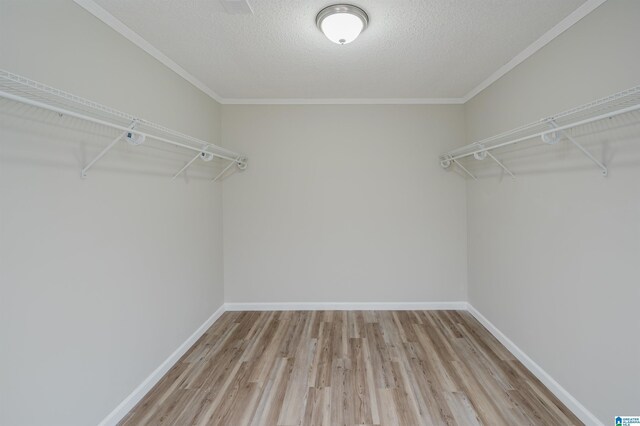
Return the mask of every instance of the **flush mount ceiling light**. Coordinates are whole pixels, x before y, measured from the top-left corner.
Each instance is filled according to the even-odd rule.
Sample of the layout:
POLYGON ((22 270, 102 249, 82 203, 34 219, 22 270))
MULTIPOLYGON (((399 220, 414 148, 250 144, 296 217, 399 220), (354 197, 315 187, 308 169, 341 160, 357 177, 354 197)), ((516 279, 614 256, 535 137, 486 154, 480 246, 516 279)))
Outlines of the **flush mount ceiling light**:
POLYGON ((356 6, 345 4, 335 4, 322 9, 318 14, 316 18, 316 24, 329 40, 337 44, 347 44, 355 40, 362 31, 367 27, 369 20, 368 16, 365 11, 356 6))

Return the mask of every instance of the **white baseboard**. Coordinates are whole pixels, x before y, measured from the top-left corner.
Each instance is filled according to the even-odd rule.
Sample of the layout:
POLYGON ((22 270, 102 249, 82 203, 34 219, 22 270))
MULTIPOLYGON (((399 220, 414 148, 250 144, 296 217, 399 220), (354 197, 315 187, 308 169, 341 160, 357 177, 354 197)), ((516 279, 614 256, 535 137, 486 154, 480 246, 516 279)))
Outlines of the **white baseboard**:
POLYGON ((171 368, 193 345, 225 311, 225 307, 223 304, 185 341, 159 366, 127 397, 108 415, 100 422, 98 426, 115 426, 153 387, 171 368))
POLYGON ((602 422, 597 418, 585 407, 536 363, 512 341, 505 335, 493 324, 469 303, 467 310, 531 372, 570 410, 583 422, 588 426, 604 426, 602 422))
POLYGON ((226 303, 224 308, 228 311, 289 311, 298 310, 302 311, 325 310, 467 310, 467 302, 456 302, 352 302, 327 302, 273 303, 226 303))

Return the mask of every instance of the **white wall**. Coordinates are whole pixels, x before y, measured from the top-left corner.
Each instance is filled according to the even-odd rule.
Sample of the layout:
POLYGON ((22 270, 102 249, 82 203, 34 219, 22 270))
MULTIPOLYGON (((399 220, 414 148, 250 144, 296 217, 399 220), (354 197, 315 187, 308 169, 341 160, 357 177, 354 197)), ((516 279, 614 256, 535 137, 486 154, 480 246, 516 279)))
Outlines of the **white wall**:
POLYGON ((441 169, 436 160, 439 153, 453 147, 464 139, 463 106, 334 105, 330 106, 235 106, 223 105, 223 144, 246 153, 251 160, 249 169, 224 183, 224 204, 225 300, 229 302, 420 302, 466 300, 466 218, 463 180, 441 169))
MULTIPOLYGON (((520 148, 501 155, 519 176, 515 181, 491 177, 468 183, 469 269, 469 301, 606 425, 612 424, 614 415, 637 413, 639 408, 640 354, 638 304, 640 294, 640 125, 628 126, 629 120, 616 119, 587 129, 591 136, 579 138, 600 158, 605 160, 610 169, 609 177, 603 178, 596 167, 567 143, 557 148, 537 144, 535 148, 520 148)), ((640 56, 638 48, 640 37, 640 2, 633 0, 609 0, 569 30, 466 104, 467 131, 470 142, 630 87, 640 84, 640 56)), ((483 166, 479 173, 488 174, 496 166, 483 166)))
MULTIPOLYGON (((114 132, 47 113, 31 111, 0 100, 0 425, 96 425, 157 367, 223 303, 221 187, 202 178, 215 174, 211 169, 195 167, 187 181, 170 182, 169 178, 191 154, 170 155, 165 151, 148 147, 134 148, 122 145, 101 160, 83 181, 79 176, 80 168, 105 145, 114 132)), ((0 67, 35 79, 214 142, 219 142, 219 105, 69 0, 0 0, 0 67)))

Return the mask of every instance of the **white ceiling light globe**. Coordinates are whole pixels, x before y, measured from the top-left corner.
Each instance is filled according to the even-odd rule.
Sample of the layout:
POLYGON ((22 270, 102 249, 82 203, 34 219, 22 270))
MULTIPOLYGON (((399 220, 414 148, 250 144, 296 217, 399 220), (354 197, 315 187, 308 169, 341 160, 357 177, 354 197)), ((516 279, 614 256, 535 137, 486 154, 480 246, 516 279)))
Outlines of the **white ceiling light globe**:
POLYGON ((316 24, 329 40, 337 44, 347 44, 355 40, 366 27, 368 23, 368 16, 362 9, 351 5, 340 4, 330 6, 320 11, 316 18, 316 24))
POLYGON ((346 13, 339 13, 326 17, 322 22, 321 29, 328 39, 337 44, 346 44, 351 42, 357 38, 364 26, 363 22, 356 16, 346 13))

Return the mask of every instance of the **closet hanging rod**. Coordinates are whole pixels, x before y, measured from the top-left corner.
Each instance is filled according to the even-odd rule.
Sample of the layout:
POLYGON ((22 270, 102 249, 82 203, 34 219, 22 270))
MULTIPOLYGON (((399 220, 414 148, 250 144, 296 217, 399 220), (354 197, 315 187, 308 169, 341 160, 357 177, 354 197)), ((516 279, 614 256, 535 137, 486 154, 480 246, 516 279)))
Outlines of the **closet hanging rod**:
MULTIPOLYGON (((140 145, 146 138, 196 152, 203 161, 209 161, 214 157, 229 161, 243 171, 247 165, 247 158, 235 152, 173 130, 157 124, 114 109, 13 73, 0 69, 0 97, 31 106, 118 130, 123 132, 118 138, 114 140, 93 160, 83 169, 81 175, 85 178, 87 170, 119 141, 125 138, 134 145, 140 145)), ((180 172, 184 170, 194 162, 190 161, 180 172)))
MULTIPOLYGON (((547 144, 554 144, 563 139, 570 141, 576 147, 601 170, 603 176, 607 176, 608 172, 607 167, 586 149, 570 134, 568 130, 607 119, 634 112, 640 110, 640 85, 631 88, 577 107, 527 125, 519 127, 450 151, 440 156, 440 163, 443 168, 447 168, 454 164, 461 167, 459 160, 472 156, 479 160, 489 157, 495 161, 504 171, 514 177, 506 165, 494 156, 491 151, 539 137, 547 144)), ((475 176, 463 168, 467 174, 475 179, 475 176)))
POLYGON ((195 147, 144 132, 130 129, 132 128, 120 125, 85 115, 61 108, 50 105, 37 101, 0 91, 0 97, 12 100, 54 112, 64 115, 73 117, 104 126, 134 134, 139 135, 162 142, 170 144, 197 152, 205 152, 211 154, 216 157, 236 162, 236 158, 208 151, 205 149, 195 147))
MULTIPOLYGON (((614 117, 618 115, 640 110, 640 103, 639 105, 632 106, 597 116, 577 122, 557 127, 551 127, 550 129, 522 137, 488 147, 482 148, 466 153, 453 156, 446 156, 441 159, 445 160, 456 160, 470 156, 478 153, 487 152, 506 146, 518 143, 527 140, 558 132, 605 119, 614 117)), ((478 142, 471 145, 482 145, 478 142)))
POLYGON ((631 88, 591 102, 542 119, 504 132, 475 142, 450 151, 446 155, 453 155, 465 152, 472 146, 485 145, 496 140, 503 139, 509 136, 527 131, 553 121, 557 122, 575 115, 587 113, 592 110, 599 111, 617 103, 622 103, 626 105, 630 103, 633 105, 640 103, 640 86, 636 86, 631 88))

